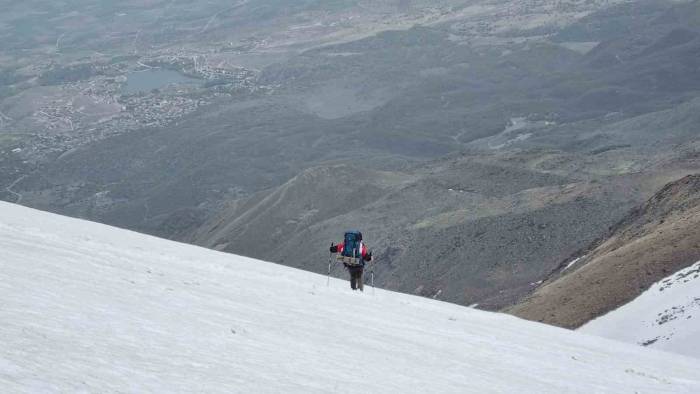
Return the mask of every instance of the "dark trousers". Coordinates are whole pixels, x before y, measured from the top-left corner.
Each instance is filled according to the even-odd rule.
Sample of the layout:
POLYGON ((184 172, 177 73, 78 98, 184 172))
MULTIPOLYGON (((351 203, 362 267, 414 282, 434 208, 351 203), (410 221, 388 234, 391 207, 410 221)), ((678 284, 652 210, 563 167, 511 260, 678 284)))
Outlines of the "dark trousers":
POLYGON ((350 273, 350 283, 353 290, 360 289, 358 290, 363 291, 363 267, 349 267, 348 269, 350 273))

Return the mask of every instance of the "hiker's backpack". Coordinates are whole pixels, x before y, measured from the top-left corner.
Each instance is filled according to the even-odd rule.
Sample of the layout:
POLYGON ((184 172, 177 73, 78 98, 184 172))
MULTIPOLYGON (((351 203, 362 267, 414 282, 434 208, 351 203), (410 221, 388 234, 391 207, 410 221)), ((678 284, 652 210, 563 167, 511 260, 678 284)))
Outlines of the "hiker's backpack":
POLYGON ((345 265, 355 266, 364 265, 364 262, 362 258, 362 234, 358 231, 347 231, 344 236, 344 245, 342 253, 341 252, 338 257, 345 265))

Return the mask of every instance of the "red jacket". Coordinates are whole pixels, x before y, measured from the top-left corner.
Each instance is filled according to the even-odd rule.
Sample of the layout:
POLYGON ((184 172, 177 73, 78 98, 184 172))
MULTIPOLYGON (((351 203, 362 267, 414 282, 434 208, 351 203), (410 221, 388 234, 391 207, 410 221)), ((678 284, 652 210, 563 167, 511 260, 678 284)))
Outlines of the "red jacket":
MULTIPOLYGON (((369 253, 368 249, 365 244, 361 242, 361 248, 360 246, 362 259, 365 261, 371 261, 372 256, 369 253)), ((342 253, 344 249, 344 243, 342 242, 338 244, 331 247, 331 252, 334 253, 342 253)))

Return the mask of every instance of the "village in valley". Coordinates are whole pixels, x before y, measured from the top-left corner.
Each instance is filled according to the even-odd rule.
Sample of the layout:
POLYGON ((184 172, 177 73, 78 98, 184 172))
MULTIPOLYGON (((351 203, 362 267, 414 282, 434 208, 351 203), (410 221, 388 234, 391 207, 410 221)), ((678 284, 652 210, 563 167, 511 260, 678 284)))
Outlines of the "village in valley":
POLYGON ((47 155, 69 151, 84 144, 140 128, 163 127, 222 97, 230 97, 234 95, 258 93, 262 90, 255 85, 256 72, 242 68, 229 69, 213 67, 203 62, 197 63, 197 58, 158 57, 150 59, 140 59, 133 64, 125 63, 94 63, 65 66, 55 65, 40 77, 37 86, 29 87, 5 102, 0 113, 0 131, 5 135, 19 137, 13 139, 7 138, 0 146, 0 155, 17 155, 28 161, 40 161, 47 155), (140 73, 148 74, 138 79, 140 73), (131 84, 131 79, 140 80, 131 84))

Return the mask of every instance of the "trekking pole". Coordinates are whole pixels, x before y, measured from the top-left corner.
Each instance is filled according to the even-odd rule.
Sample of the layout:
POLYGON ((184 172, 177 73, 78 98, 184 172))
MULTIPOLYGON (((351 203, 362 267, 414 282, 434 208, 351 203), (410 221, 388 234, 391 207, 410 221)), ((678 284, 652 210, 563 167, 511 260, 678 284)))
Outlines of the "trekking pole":
POLYGON ((375 293, 374 280, 374 268, 375 262, 373 258, 371 266, 371 277, 372 295, 376 294, 375 293))
MULTIPOLYGON (((330 279, 330 274, 332 258, 332 252, 329 252, 328 268, 327 281, 327 287, 329 287, 330 279)), ((332 244, 331 242, 331 247, 334 246, 333 242, 332 244)))

